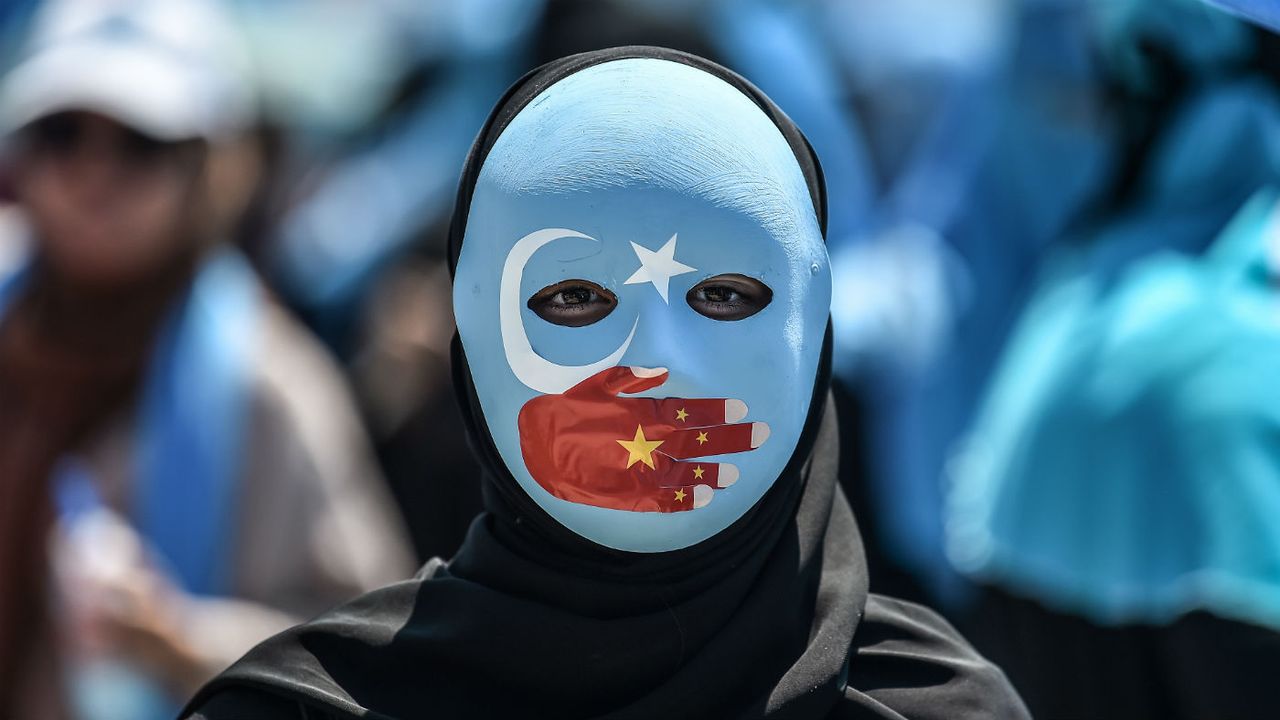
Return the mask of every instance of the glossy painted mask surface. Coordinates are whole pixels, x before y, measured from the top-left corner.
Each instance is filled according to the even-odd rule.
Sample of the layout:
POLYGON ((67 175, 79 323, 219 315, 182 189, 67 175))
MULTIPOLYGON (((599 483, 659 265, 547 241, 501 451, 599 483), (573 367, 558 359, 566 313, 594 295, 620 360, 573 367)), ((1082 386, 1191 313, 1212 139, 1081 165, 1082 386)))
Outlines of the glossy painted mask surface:
POLYGON ((641 58, 610 61, 580 71, 550 86, 518 113, 498 138, 478 175, 455 279, 454 300, 458 326, 488 428, 505 463, 525 491, 557 521, 593 542, 621 550, 653 553, 687 547, 714 535, 742 516, 769 489, 795 451, 808 412, 830 305, 831 286, 826 251, 802 171, 778 128, 748 97, 710 73, 671 61, 641 58), (586 281, 616 296, 616 306, 602 319, 575 328, 547 321, 528 306, 533 295, 564 281, 586 281), (739 275, 762 282, 773 294, 766 307, 740 320, 713 319, 695 310, 686 296, 698 283, 722 275, 739 275))

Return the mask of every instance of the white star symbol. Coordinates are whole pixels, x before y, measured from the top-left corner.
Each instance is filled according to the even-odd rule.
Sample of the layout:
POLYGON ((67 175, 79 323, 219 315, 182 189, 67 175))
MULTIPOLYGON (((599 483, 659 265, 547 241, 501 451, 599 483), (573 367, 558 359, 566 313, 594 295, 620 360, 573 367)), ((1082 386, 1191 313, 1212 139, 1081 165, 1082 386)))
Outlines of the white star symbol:
POLYGON ((674 258, 677 235, 673 234, 664 246, 655 252, 634 242, 630 243, 642 265, 623 284, 652 283, 664 302, 668 302, 668 289, 670 277, 696 271, 697 269, 678 262, 674 258))

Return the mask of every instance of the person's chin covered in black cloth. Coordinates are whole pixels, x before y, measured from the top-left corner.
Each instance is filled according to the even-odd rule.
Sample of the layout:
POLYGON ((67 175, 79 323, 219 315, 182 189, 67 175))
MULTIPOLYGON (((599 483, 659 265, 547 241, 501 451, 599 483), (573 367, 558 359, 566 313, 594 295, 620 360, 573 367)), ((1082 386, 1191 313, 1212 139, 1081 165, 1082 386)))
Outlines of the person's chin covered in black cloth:
POLYGON ((859 530, 837 483, 837 426, 830 397, 830 280, 824 241, 826 201, 819 163, 798 128, 743 78, 701 58, 655 47, 626 47, 566 57, 530 72, 502 97, 472 149, 461 178, 450 248, 458 331, 454 346, 455 385, 482 473, 485 507, 453 560, 430 560, 415 578, 378 590, 265 642, 205 687, 190 703, 183 717, 215 720, 253 718, 1026 718, 1026 710, 1004 675, 931 610, 870 593, 859 530))

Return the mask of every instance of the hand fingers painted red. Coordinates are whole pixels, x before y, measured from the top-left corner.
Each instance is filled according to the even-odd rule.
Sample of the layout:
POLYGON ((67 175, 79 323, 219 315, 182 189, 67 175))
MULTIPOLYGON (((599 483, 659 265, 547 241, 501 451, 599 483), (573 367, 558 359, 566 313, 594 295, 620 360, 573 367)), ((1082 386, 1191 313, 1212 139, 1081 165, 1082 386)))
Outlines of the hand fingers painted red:
POLYGON ((705 484, 715 489, 723 489, 732 485, 739 479, 739 470, 734 464, 724 463, 674 460, 658 451, 656 462, 657 482, 660 487, 679 487, 689 485, 705 484))
POLYGON ((689 399, 667 398, 655 400, 657 407, 655 411, 656 417, 670 424, 675 428, 691 428, 735 423, 745 418, 748 411, 746 404, 737 399, 689 399))
POLYGON ((759 446, 769 432, 765 423, 723 423, 746 416, 746 406, 741 401, 720 399, 640 398, 617 397, 616 393, 634 393, 660 386, 669 377, 665 369, 614 367, 593 375, 561 395, 544 395, 532 399, 520 410, 518 426, 525 464, 534 480, 550 494, 567 501, 636 512, 679 512, 702 507, 711 501, 713 490, 730 486, 738 477, 736 466, 716 463, 683 463, 680 459, 747 451, 759 446), (709 423, 707 427, 684 429, 690 423, 709 423))
POLYGON ((663 453, 677 459, 684 459, 749 451, 758 447, 766 441, 770 433, 768 424, 760 422, 753 422, 678 430, 664 436, 663 453))
POLYGON ((604 370, 584 380, 565 391, 564 395, 571 397, 615 396, 621 393, 637 393, 660 386, 668 379, 668 371, 664 368, 651 368, 619 366, 604 370))

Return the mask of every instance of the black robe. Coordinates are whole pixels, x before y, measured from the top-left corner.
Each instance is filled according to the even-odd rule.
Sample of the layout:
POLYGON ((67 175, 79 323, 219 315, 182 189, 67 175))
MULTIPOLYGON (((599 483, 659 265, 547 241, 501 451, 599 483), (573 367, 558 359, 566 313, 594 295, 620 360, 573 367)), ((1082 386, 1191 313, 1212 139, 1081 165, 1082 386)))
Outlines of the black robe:
MULTIPOLYGON (((943 620, 925 608, 868 593, 865 557, 856 524, 837 482, 838 430, 829 392, 831 352, 829 328, 804 430, 786 469, 754 507, 726 530, 692 547, 665 553, 631 553, 604 548, 570 532, 542 510, 511 476, 492 443, 460 342, 453 345, 455 382, 473 449, 481 465, 486 511, 474 521, 460 552, 451 561, 431 560, 413 580, 383 588, 265 642, 199 692, 183 716, 205 720, 276 718, 947 718, 1026 718, 1026 710, 1000 670, 983 659, 943 620)), ((476 176, 496 137, 520 109, 559 79, 588 66, 622 57, 657 57, 691 65, 721 77, 751 98, 782 130, 808 180, 815 211, 825 231, 826 200, 817 160, 798 129, 760 92, 737 75, 700 58, 659 48, 629 47, 577 55, 543 66, 519 81, 500 102, 474 145, 462 177, 451 235, 451 259, 457 262, 476 176)))
MULTIPOLYGON (((955 630, 930 609, 882 596, 862 593, 866 580, 852 516, 834 483, 836 436, 834 413, 829 411, 814 450, 830 459, 811 462, 800 513, 826 505, 826 540, 814 549, 789 541, 789 553, 753 569, 743 591, 722 598, 723 582, 666 607, 661 588, 621 588, 594 610, 598 581, 567 578, 503 547, 493 531, 494 516, 478 517, 460 555, 449 563, 432 559, 414 579, 383 588, 265 642, 200 692, 185 716, 202 720, 239 720, 265 718, 411 718, 742 717, 967 719, 1029 717, 1002 672, 975 652, 955 630), (783 646, 763 659, 750 629, 757 615, 750 606, 779 604, 753 598, 752 584, 782 590, 787 580, 803 585, 816 578, 816 592, 789 593, 804 596, 793 649, 783 646), (699 633, 683 627, 708 614, 723 617, 720 628, 699 633), (693 608, 709 594, 713 603, 729 599, 742 605, 724 613, 693 608), (636 610, 618 617, 597 615, 632 593, 636 610), (477 564, 511 572, 513 577, 484 577, 477 564), (827 475, 820 494, 815 473, 827 475)), ((794 536, 804 532, 792 521, 787 532, 794 536)))

